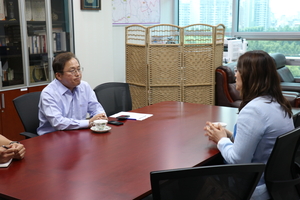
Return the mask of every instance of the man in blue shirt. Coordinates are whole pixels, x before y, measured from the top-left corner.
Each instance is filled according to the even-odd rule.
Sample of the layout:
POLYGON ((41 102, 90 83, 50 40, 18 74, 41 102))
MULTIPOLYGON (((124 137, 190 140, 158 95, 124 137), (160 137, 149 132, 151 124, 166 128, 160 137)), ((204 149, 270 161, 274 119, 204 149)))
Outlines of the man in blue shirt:
POLYGON ((47 86, 42 90, 39 106, 39 116, 40 124, 37 130, 38 134, 41 135, 59 130, 70 130, 91 127, 93 121, 99 119, 108 119, 102 106, 98 101, 94 92, 87 82, 81 80, 82 76, 82 68, 81 68, 78 60, 73 53, 69 52, 58 54, 53 62, 53 70, 56 78, 47 86), (90 115, 91 119, 86 119, 87 113, 90 115))

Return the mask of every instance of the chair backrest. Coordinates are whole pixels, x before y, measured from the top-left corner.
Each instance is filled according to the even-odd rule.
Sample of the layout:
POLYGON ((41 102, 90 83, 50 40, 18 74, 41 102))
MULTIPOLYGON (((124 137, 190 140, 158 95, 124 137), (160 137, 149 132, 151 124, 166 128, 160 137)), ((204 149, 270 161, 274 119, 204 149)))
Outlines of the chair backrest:
POLYGON ((279 53, 272 53, 274 54, 270 54, 270 55, 274 60, 276 64, 276 68, 279 69, 285 66, 286 64, 286 58, 283 54, 279 53))
POLYGON ((109 83, 104 83, 99 85, 94 88, 94 91, 98 100, 106 111, 107 116, 109 116, 118 112, 123 111, 128 111, 132 110, 132 102, 128 83, 114 82, 107 82, 109 83))
POLYGON ((299 127, 287 133, 277 137, 276 141, 268 161, 266 167, 264 176, 269 193, 274 200, 281 199, 300 199, 299 191, 300 178, 299 157, 300 154, 299 149, 300 127, 299 127))
POLYGON ((215 101, 216 99, 216 105, 223 106, 235 107, 239 107, 240 103, 241 103, 241 99, 239 91, 236 90, 236 84, 235 77, 234 68, 236 65, 236 63, 232 63, 231 65, 225 66, 219 66, 216 70, 216 77, 215 75, 216 81, 216 88, 215 93, 216 91, 216 96, 215 101))
POLYGON ((294 76, 292 74, 288 67, 286 67, 286 58, 283 54, 279 53, 272 53, 274 54, 270 54, 270 55, 274 60, 276 64, 277 71, 280 77, 282 82, 295 82, 294 76))
POLYGON ((298 128, 300 125, 300 112, 293 115, 293 120, 295 128, 298 128))
POLYGON ((39 103, 41 91, 38 92, 33 92, 22 95, 18 97, 13 100, 14 105, 23 125, 26 132, 37 134, 37 129, 39 125, 38 111, 39 111, 38 105, 39 103))
POLYGON ((282 82, 295 82, 295 79, 291 72, 289 68, 285 66, 286 67, 283 67, 279 69, 277 69, 277 71, 279 75, 282 82))
POLYGON ((218 165, 187 168, 170 170, 154 171, 150 173, 151 184, 153 199, 156 200, 161 200, 170 199, 174 200, 181 199, 190 200, 203 199, 207 200, 222 199, 236 199, 245 200, 250 199, 265 168, 265 164, 259 163, 252 163, 248 164, 236 164, 218 165))

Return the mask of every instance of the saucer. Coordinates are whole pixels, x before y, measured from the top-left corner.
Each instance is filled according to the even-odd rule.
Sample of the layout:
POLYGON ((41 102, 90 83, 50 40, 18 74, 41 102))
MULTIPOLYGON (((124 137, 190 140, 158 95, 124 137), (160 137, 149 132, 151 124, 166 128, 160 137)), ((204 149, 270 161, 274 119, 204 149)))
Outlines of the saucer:
POLYGON ((112 129, 111 128, 110 126, 107 126, 102 130, 97 129, 95 126, 92 126, 90 129, 95 132, 102 133, 107 132, 112 129))

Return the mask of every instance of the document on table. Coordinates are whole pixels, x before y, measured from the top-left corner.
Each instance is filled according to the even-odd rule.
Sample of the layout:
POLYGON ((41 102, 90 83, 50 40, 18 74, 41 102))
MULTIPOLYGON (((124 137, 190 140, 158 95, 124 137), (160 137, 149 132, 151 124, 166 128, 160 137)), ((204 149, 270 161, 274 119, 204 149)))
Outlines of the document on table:
POLYGON ((11 158, 8 162, 0 164, 0 168, 8 167, 10 164, 12 160, 11 158))
POLYGON ((115 118, 122 115, 128 115, 130 116, 126 119, 136 120, 141 121, 150 117, 154 115, 152 114, 137 113, 131 112, 126 112, 122 111, 120 112, 115 114, 110 116, 110 117, 115 118))

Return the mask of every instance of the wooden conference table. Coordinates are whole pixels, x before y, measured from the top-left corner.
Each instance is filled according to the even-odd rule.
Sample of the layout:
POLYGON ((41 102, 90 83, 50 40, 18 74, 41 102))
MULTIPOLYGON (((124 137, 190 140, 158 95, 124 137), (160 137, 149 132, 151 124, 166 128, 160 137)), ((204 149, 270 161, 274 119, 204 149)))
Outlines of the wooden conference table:
POLYGON ((113 128, 108 133, 94 133, 89 129, 66 131, 60 131, 21 141, 26 147, 26 157, 20 161, 13 161, 8 168, 0 168, 0 194, 24 200, 41 199, 45 200, 49 199, 92 200, 105 199, 112 200, 141 198, 151 191, 150 180, 150 171, 168 169, 190 167, 205 163, 204 161, 219 153, 215 145, 205 137, 203 129, 206 121, 217 121, 226 122, 228 129, 232 130, 237 118, 237 108, 222 107, 178 102, 163 102, 134 110, 134 112, 153 114, 153 116, 142 121, 128 120, 121 126, 109 125, 113 128))

